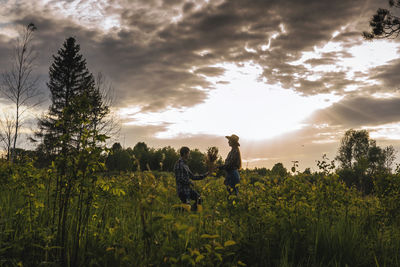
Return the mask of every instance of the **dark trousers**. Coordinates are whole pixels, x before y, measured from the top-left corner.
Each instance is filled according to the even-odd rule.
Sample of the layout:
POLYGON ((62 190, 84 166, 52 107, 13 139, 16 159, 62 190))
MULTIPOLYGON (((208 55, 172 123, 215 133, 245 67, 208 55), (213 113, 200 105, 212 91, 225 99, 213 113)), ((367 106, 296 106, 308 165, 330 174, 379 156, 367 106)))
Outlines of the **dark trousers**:
POLYGON ((227 188, 229 195, 234 194, 234 195, 238 195, 238 189, 236 186, 240 181, 240 177, 239 173, 237 169, 233 170, 227 170, 227 174, 224 183, 227 187, 227 188))
POLYGON ((198 204, 200 205, 202 204, 202 200, 199 193, 196 191, 190 188, 188 188, 186 189, 181 191, 178 195, 182 203, 189 204, 191 200, 195 200, 195 202, 192 206, 191 208, 194 212, 195 211, 197 210, 197 206, 198 204))

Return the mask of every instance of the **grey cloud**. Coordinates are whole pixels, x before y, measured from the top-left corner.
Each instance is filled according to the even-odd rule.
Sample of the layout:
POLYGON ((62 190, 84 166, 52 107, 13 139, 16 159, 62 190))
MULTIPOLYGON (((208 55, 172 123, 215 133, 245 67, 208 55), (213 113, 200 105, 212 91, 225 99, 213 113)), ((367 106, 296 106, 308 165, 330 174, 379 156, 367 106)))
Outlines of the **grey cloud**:
POLYGON ((335 91, 338 94, 343 94, 344 90, 347 85, 353 84, 357 84, 356 82, 346 79, 346 72, 327 72, 329 73, 324 73, 321 79, 314 81, 310 81, 306 79, 299 79, 301 91, 306 95, 311 95, 321 93, 327 93, 335 91))
POLYGON ((185 1, 179 0, 163 0, 163 5, 166 6, 175 6, 179 4, 181 4, 185 1))
POLYGON ((357 128, 363 126, 371 126, 389 123, 398 122, 400 121, 400 112, 399 108, 400 102, 400 97, 392 98, 377 98, 361 96, 356 96, 352 97, 347 97, 340 101, 325 109, 316 111, 307 122, 317 124, 328 124, 331 126, 339 126, 347 128, 357 128))
POLYGON ((230 84, 230 82, 228 81, 218 81, 217 84, 230 84))
POLYGON ((315 58, 306 60, 304 63, 309 64, 312 66, 325 65, 330 65, 335 63, 336 62, 335 58, 331 57, 324 57, 320 58, 315 58))
POLYGON ((385 65, 374 68, 376 69, 371 70, 369 74, 371 78, 372 79, 376 79, 382 82, 383 84, 384 89, 389 90, 397 90, 399 89, 400 79, 399 74, 398 76, 400 69, 400 60, 396 59, 389 62, 385 65))
MULTIPOLYGON (((361 0, 353 1, 342 0, 326 1, 315 0, 291 1, 261 1, 239 0, 215 2, 211 1, 200 9, 194 8, 194 2, 174 0, 155 1, 133 1, 115 0, 103 5, 104 16, 115 15, 121 18, 121 28, 105 34, 99 29, 90 29, 69 18, 53 17, 54 7, 51 2, 46 4, 45 11, 24 9, 23 4, 10 11, 15 23, 20 24, 32 21, 36 23, 39 29, 37 33, 41 52, 41 72, 45 75, 51 62, 51 55, 57 52, 65 39, 70 36, 75 36, 81 45, 82 51, 92 71, 101 71, 111 79, 117 91, 118 105, 139 105, 148 110, 161 110, 167 106, 184 107, 196 105, 206 99, 208 90, 213 90, 213 86, 197 73, 210 76, 223 75, 222 71, 212 70, 209 66, 224 62, 238 63, 250 60, 264 68, 263 76, 267 77, 267 83, 281 83, 284 88, 296 90, 304 94, 316 94, 334 90, 343 94, 343 87, 352 82, 342 78, 342 73, 326 73, 318 81, 310 82, 306 77, 310 71, 302 66, 294 66, 288 63, 299 59, 301 52, 306 51, 329 40, 334 31, 351 22, 353 17, 370 11, 361 0), (262 51, 262 46, 267 44, 272 35, 277 32, 281 35, 271 41, 270 49, 262 51), (335 84, 329 89, 322 85, 327 83, 335 84), (178 21, 171 21, 177 15, 183 15, 178 21), (198 73, 189 72, 192 68, 198 69, 198 73), (285 32, 281 32, 280 25, 283 25, 285 32), (293 87, 297 83, 301 83, 300 87, 293 87), (299 78, 294 77, 295 72, 299 74, 299 78), (256 52, 249 52, 246 47, 256 52), (202 50, 209 52, 199 54, 202 50)), ((337 58, 350 56, 344 52, 333 55, 326 53, 320 60, 315 59, 308 62, 314 66, 332 64, 337 58)), ((356 32, 351 30, 338 35, 336 39, 351 44, 356 32)), ((66 8, 70 5, 70 1, 62 1, 66 8)), ((0 39, 0 53, 5 45, 0 39)), ((81 1, 82 8, 88 1, 81 1)))
POLYGON ((203 68, 197 69, 195 72, 199 74, 202 74, 208 76, 220 76, 224 74, 225 70, 226 69, 215 67, 205 67, 203 68))
POLYGON ((192 2, 188 2, 186 3, 185 3, 182 9, 182 10, 184 13, 188 13, 188 12, 192 11, 195 6, 196 5, 192 2))
MULTIPOLYGON (((342 43, 344 48, 350 48, 350 47, 355 45, 359 45, 366 41, 367 40, 364 40, 362 36, 361 31, 352 31, 348 32, 343 32, 339 34, 331 40, 333 41, 342 43)), ((367 23, 364 25, 368 25, 367 23)))

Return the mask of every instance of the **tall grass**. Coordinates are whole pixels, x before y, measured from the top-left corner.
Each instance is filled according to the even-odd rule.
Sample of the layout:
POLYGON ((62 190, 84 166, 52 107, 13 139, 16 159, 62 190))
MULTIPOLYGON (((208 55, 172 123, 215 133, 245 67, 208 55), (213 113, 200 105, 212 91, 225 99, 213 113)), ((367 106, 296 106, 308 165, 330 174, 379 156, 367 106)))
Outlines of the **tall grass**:
MULTIPOLYGON (((179 200, 176 195, 174 178, 171 173, 137 172, 110 177, 99 175, 94 196, 91 205, 87 233, 80 238, 79 251, 76 261, 79 266, 315 266, 399 266, 400 232, 398 225, 385 210, 379 198, 374 196, 365 197, 342 184, 335 175, 298 175, 281 179, 274 177, 258 177, 254 174, 243 174, 238 197, 229 197, 221 179, 210 178, 196 183, 196 189, 200 191, 204 200, 202 213, 190 213, 179 209, 179 200)), ((14 170, 9 176, 3 175, 0 191, 0 266, 57 266, 61 264, 55 241, 57 231, 49 221, 52 209, 47 204, 48 194, 47 181, 47 172, 32 169, 14 170), (35 183, 27 183, 33 179, 35 183)), ((67 265, 71 265, 74 249, 70 243, 67 265)), ((67 233, 71 240, 74 225, 70 223, 67 233)), ((71 210, 77 209, 77 203, 71 201, 71 210)), ((3 165, 0 172, 10 171, 3 165)), ((71 217, 69 222, 75 222, 76 218, 71 217)))

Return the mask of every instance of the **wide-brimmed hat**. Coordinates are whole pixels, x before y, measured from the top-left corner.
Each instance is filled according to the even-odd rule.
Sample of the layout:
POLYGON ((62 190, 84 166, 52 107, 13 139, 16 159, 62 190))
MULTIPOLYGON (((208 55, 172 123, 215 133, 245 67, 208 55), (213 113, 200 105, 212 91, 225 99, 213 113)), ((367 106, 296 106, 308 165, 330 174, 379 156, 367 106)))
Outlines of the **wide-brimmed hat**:
POLYGON ((239 146, 240 146, 239 142, 237 141, 239 141, 239 137, 237 135, 233 134, 230 136, 225 136, 226 138, 239 146))

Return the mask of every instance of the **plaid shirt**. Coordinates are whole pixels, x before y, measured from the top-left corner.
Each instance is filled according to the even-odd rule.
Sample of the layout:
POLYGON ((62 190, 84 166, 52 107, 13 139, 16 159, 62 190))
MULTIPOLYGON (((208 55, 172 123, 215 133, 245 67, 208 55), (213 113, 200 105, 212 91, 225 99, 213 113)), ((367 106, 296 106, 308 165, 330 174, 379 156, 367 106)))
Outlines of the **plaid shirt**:
POLYGON ((185 161, 181 158, 179 158, 174 167, 176 182, 177 188, 177 192, 178 194, 182 193, 186 193, 191 190, 190 186, 194 183, 189 179, 196 180, 201 180, 205 178, 206 176, 205 174, 201 175, 194 175, 190 170, 188 166, 185 161))
POLYGON ((232 147, 231 151, 229 153, 226 158, 225 163, 222 167, 226 170, 231 170, 240 169, 241 167, 241 157, 240 152, 238 147, 232 147))

